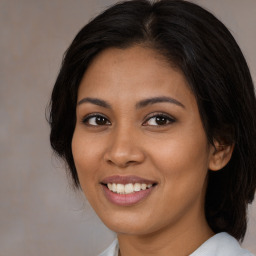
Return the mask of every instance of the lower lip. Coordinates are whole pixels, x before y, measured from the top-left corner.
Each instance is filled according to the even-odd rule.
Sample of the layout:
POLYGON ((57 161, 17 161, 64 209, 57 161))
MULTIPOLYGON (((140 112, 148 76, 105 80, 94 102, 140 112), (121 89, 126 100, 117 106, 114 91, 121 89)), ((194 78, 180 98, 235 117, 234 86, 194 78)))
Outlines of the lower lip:
POLYGON ((154 188, 154 186, 151 187, 145 190, 140 190, 142 191, 135 192, 128 194, 121 194, 115 193, 110 190, 104 185, 101 186, 103 186, 103 190, 106 197, 111 203, 121 206, 131 206, 138 203, 146 198, 147 198, 154 188))

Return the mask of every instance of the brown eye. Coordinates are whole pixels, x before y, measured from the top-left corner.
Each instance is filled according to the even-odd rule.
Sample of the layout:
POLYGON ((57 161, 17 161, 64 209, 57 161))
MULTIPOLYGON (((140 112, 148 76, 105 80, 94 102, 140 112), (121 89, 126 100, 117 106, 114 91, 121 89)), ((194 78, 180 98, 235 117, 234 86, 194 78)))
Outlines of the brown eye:
POLYGON ((143 125, 156 126, 162 126, 170 124, 176 121, 172 118, 168 116, 164 115, 155 115, 151 117, 145 122, 147 123, 143 125))
POLYGON ((83 123, 87 125, 95 126, 99 126, 110 125, 110 123, 107 118, 103 117, 105 116, 97 115, 92 115, 94 116, 89 116, 84 119, 83 118, 83 123))
POLYGON ((159 116, 155 118, 155 122, 159 125, 164 125, 168 123, 168 119, 164 117, 160 116, 159 116))

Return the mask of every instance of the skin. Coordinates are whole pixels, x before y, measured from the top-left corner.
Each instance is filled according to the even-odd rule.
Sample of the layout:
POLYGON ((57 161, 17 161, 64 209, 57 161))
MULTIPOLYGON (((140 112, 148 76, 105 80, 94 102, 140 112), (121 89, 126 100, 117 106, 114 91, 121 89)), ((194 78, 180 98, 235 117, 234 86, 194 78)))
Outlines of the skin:
POLYGON ((231 148, 218 150, 208 143, 200 117, 196 100, 188 86, 184 75, 165 61, 163 57, 151 49, 141 46, 133 46, 126 49, 109 48, 96 56, 88 68, 82 80, 78 90, 77 121, 72 142, 72 150, 81 186, 88 200, 98 215, 109 228, 117 233, 122 256, 135 255, 189 255, 214 234, 206 222, 204 210, 204 200, 207 183, 207 175, 208 169, 217 170, 223 167, 228 161, 231 155, 231 148), (158 182, 147 198, 132 206, 119 206, 112 203, 105 197, 100 183, 103 179, 113 175, 135 175, 144 178, 158 182), (177 102, 160 102, 136 108, 138 102, 145 99, 164 96, 177 100, 177 102), (91 102, 80 102, 87 97, 94 98, 106 101, 111 108, 99 106, 91 102), (93 113, 105 117, 98 124, 93 117, 83 122, 88 115, 93 113), (165 116, 160 123, 155 118, 163 113, 165 116))

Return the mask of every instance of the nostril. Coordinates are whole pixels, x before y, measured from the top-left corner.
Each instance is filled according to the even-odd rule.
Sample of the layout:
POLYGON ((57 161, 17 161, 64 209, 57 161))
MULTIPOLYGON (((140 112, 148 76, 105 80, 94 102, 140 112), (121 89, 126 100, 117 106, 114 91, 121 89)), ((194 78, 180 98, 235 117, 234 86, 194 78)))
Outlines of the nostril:
POLYGON ((120 168, 124 168, 131 165, 136 164, 137 164, 137 161, 129 160, 127 161, 124 159, 111 158, 113 159, 108 159, 107 162, 109 164, 119 166, 120 168))
POLYGON ((136 164, 141 163, 145 160, 145 155, 142 149, 136 145, 136 143, 129 141, 128 142, 126 138, 124 141, 120 142, 120 140, 116 139, 116 142, 107 149, 104 155, 104 160, 109 164, 115 165, 119 167, 124 168, 128 166, 136 164))

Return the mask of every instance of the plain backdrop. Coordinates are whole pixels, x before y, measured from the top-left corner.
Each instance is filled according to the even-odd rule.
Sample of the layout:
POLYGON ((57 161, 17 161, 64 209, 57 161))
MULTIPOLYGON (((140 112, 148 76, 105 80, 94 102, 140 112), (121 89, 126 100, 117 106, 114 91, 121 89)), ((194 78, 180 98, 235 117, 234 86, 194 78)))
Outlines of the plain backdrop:
MULTIPOLYGON (((95 256, 107 246, 114 238, 114 234, 105 227, 95 215, 86 201, 82 193, 73 191, 69 183, 62 163, 54 158, 49 143, 49 128, 45 118, 45 108, 49 100, 51 91, 59 69, 63 54, 80 28, 101 11, 116 1, 112 0, 0 0, 0 121, 0 248, 0 256, 71 256, 95 256)), ((248 61, 254 81, 256 81, 256 0, 197 0, 196 2, 210 10, 225 23, 239 43, 248 61)), ((249 223, 247 235, 243 245, 256 255, 256 203, 249 207, 249 223)))

